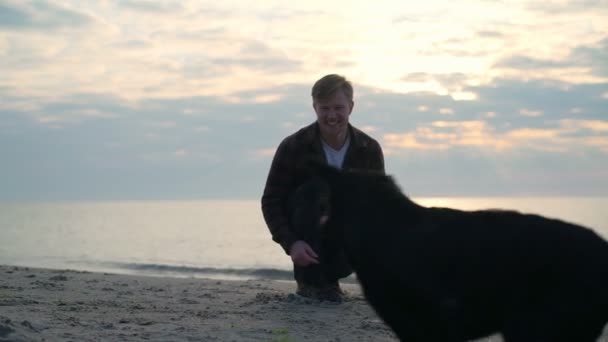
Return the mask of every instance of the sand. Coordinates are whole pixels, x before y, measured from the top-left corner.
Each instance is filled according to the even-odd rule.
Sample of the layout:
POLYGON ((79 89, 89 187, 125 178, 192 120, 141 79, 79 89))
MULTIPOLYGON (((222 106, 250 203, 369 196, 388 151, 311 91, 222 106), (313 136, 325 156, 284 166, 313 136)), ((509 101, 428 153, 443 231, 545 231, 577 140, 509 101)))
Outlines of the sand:
MULTIPOLYGON (((235 280, 189 279, 133 276, 60 270, 51 270, 6 266, 0 266, 0 341, 270 341, 274 342, 317 341, 397 341, 392 332, 376 315, 363 298, 357 284, 346 284, 342 286, 348 293, 347 300, 341 304, 305 300, 293 295, 294 283, 268 280, 239 281, 235 280)), ((499 336, 482 340, 500 342, 499 336)))
POLYGON ((356 285, 344 285, 350 294, 348 300, 341 305, 305 300, 293 295, 294 283, 265 280, 257 281, 241 281, 145 277, 58 270, 49 270, 4 266, 0 266, 0 341, 234 341, 396 341, 392 333, 375 315, 363 299, 356 285))

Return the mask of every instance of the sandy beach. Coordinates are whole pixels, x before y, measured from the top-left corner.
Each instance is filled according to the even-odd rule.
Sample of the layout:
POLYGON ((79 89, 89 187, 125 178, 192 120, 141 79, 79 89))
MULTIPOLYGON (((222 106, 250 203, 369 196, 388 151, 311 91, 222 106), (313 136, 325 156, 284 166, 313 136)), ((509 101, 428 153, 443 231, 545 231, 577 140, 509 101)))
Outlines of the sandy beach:
POLYGON ((0 341, 216 341, 395 341, 391 331, 378 319, 363 299, 356 285, 344 285, 350 294, 348 301, 340 305, 303 300, 291 294, 295 285, 290 282, 268 281, 240 281, 146 277, 0 266, 0 341))
MULTIPOLYGON (((63 270, 51 270, 6 266, 0 266, 0 341, 270 341, 274 342, 307 341, 397 341, 393 334, 379 319, 365 301, 357 284, 347 284, 343 286, 348 293, 347 299, 342 305, 305 300, 293 295, 294 284, 290 282, 263 280, 238 281, 234 280, 190 279, 133 276, 63 270)), ((491 337, 482 341, 500 342, 500 337, 491 337)))

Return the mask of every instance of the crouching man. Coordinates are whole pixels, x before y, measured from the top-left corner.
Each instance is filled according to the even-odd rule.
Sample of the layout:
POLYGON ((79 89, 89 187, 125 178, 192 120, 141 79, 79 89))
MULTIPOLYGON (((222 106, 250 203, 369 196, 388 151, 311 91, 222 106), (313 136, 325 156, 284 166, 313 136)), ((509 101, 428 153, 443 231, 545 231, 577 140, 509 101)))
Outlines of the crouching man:
MULTIPOLYGON (((382 149, 378 142, 349 123, 349 118, 354 106, 353 95, 353 88, 350 82, 340 75, 331 74, 319 79, 312 88, 312 98, 313 108, 316 114, 316 121, 285 138, 278 147, 271 164, 261 202, 263 215, 274 241, 279 243, 294 263, 294 277, 297 283, 297 295, 310 298, 338 302, 343 301, 343 293, 340 288, 338 280, 351 274, 352 270, 341 251, 331 251, 332 241, 307 241, 306 232, 295 232, 289 221, 295 216, 290 210, 289 199, 295 190, 310 178, 304 166, 309 160, 318 160, 340 169, 354 169, 384 172, 384 159, 382 149)), ((311 226, 319 223, 311 221, 311 226)))

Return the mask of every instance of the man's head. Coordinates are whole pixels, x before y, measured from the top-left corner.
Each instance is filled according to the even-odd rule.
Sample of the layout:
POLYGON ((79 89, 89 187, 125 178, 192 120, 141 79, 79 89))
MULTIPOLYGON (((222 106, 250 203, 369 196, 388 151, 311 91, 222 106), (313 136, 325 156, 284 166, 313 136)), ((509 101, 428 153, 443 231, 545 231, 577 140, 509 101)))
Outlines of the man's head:
POLYGON ((353 88, 350 82, 342 76, 334 74, 330 74, 318 80, 314 85, 312 89, 313 107, 316 113, 322 136, 328 143, 338 142, 343 144, 348 132, 348 121, 354 105, 353 98, 353 88))

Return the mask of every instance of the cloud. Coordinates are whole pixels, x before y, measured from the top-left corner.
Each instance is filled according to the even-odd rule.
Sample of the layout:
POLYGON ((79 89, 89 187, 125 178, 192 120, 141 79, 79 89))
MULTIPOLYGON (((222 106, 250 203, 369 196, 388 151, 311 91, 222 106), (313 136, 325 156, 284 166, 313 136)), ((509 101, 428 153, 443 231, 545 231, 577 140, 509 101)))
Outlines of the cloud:
MULTIPOLYGON (((48 114, 59 116, 65 122, 79 123, 87 121, 109 120, 118 118, 131 108, 132 105, 115 96, 110 95, 90 94, 83 93, 61 98, 49 99, 42 97, 29 97, 28 99, 35 108, 24 108, 20 110, 27 116, 34 116, 48 114)), ((10 103, 14 101, 19 103, 24 99, 8 97, 10 103)))
POLYGON ((171 12, 179 12, 183 10, 182 4, 179 2, 168 2, 145 0, 121 0, 118 5, 123 8, 139 12, 143 12, 164 15, 171 12))
POLYGON ((567 119, 559 120, 560 126, 566 130, 588 130, 597 133, 608 132, 608 121, 596 120, 581 120, 567 119))
POLYGON ((0 26, 9 29, 24 29, 49 30, 65 28, 77 28, 89 25, 94 22, 93 17, 89 15, 74 9, 48 1, 36 0, 24 2, 18 1, 10 1, 0 4, 0 26))
MULTIPOLYGON (((441 41, 437 41, 432 43, 426 48, 418 51, 423 56, 442 56, 459 57, 465 60, 470 58, 481 57, 490 53, 495 52, 497 48, 490 49, 489 46, 484 46, 480 44, 471 44, 470 38, 451 38, 441 41)), ((480 36, 479 39, 497 38, 496 37, 480 36)))
POLYGON ((217 66, 222 66, 231 70, 236 67, 245 69, 254 70, 257 72, 271 72, 275 73, 286 72, 292 72, 301 67, 301 62, 297 60, 291 59, 281 52, 271 48, 266 43, 255 41, 245 41, 240 44, 242 46, 235 52, 234 56, 211 59, 211 63, 217 66))
POLYGON ((268 149, 260 149, 250 152, 250 157, 252 160, 269 162, 272 158, 274 155, 277 149, 271 148, 268 149))
POLYGON ((185 157, 190 153, 187 150, 183 149, 179 149, 175 151, 174 154, 176 157, 181 158, 185 157))
POLYGON ((82 107, 84 108, 73 109, 62 111, 61 113, 50 115, 45 112, 31 112, 29 116, 35 121, 41 124, 56 128, 60 128, 66 125, 76 125, 81 123, 86 120, 97 119, 113 119, 118 117, 115 113, 108 112, 104 112, 98 109, 82 107))
POLYGON ((604 119, 606 100, 600 96, 608 87, 608 83, 576 85, 548 80, 538 80, 522 81, 514 79, 499 79, 488 85, 469 87, 465 89, 478 94, 480 100, 467 103, 458 103, 453 105, 458 113, 466 113, 473 109, 486 112, 494 112, 499 114, 495 119, 503 121, 507 120, 513 123, 534 124, 543 125, 544 120, 536 121, 542 117, 526 116, 524 120, 516 120, 523 108, 533 112, 543 112, 545 117, 555 119, 568 118, 572 117, 572 109, 576 108, 588 118, 604 119))
POLYGON ((440 108, 439 111, 440 114, 445 115, 454 115, 455 112, 454 111, 452 108, 440 108))
POLYGON ((608 37, 595 44, 590 46, 581 46, 574 49, 571 54, 570 58, 578 64, 578 65, 590 68, 594 75, 608 78, 608 63, 605 62, 608 60, 608 37))
POLYGON ((530 57, 524 56, 514 56, 503 59, 494 66, 498 67, 502 67, 515 69, 520 70, 529 70, 546 69, 565 68, 572 67, 573 65, 572 61, 560 60, 549 60, 530 57))
POLYGON ((530 117, 538 117, 543 115, 543 112, 539 110, 532 110, 525 108, 524 108, 519 111, 519 113, 520 115, 530 117))
POLYGON ((436 121, 426 125, 417 127, 414 132, 400 134, 390 133, 383 136, 384 143, 388 148, 409 149, 434 150, 445 150, 458 147, 479 147, 488 148, 488 147, 500 149, 505 147, 505 143, 494 138, 491 127, 485 121, 436 121))
POLYGON ((260 18, 265 21, 279 21, 300 20, 303 18, 312 18, 324 15, 327 13, 323 10, 312 10, 305 8, 309 6, 304 6, 304 8, 296 9, 298 8, 292 8, 293 4, 290 4, 286 7, 281 7, 277 6, 270 11, 260 11, 260 18))
POLYGON ((519 129, 508 132, 504 135, 513 140, 518 140, 522 141, 526 140, 549 139, 555 139, 558 135, 558 131, 550 129, 540 129, 522 128, 524 129, 519 129))
POLYGON ((608 11, 608 7, 605 2, 593 0, 579 0, 575 1, 564 1, 542 2, 532 1, 526 4, 527 8, 535 12, 539 12, 546 15, 558 15, 556 14, 572 15, 575 13, 604 12, 608 11))
POLYGON ((407 74, 400 79, 405 82, 418 82, 422 83, 429 82, 437 82, 443 87, 450 90, 460 90, 473 75, 467 75, 463 73, 434 74, 432 73, 418 72, 407 74))
POLYGON ((573 82, 591 77, 606 80, 608 77, 608 67, 605 61, 608 60, 608 37, 594 44, 578 46, 574 48, 565 56, 557 56, 553 59, 549 59, 520 55, 505 57, 494 64, 493 68, 502 69, 502 68, 514 71, 518 73, 527 73, 531 76, 545 74, 545 79, 548 74, 553 75, 555 79, 560 80, 560 79, 573 82))
POLYGON ((608 121, 592 120, 579 120, 570 119, 558 121, 556 127, 550 128, 517 128, 501 133, 485 121, 435 121, 425 125, 420 125, 413 132, 384 134, 383 139, 384 145, 393 150, 446 150, 462 148, 474 148, 482 150, 502 152, 509 150, 518 150, 555 151, 564 152, 576 150, 582 147, 589 147, 601 152, 608 152, 608 136, 604 134, 608 131, 608 121))
MULTIPOLYGON (((283 50, 258 40, 258 36, 245 34, 234 27, 243 25, 239 20, 244 14, 236 14, 229 10, 201 8, 200 4, 187 3, 183 9, 174 2, 116 2, 88 3, 87 10, 95 15, 100 24, 94 27, 75 27, 76 30, 55 32, 51 35, 34 35, 26 32, 12 31, 0 39, 0 51, 3 61, 0 71, 3 76, 0 86, 11 85, 15 95, 62 97, 76 92, 109 93, 132 99, 156 96, 170 97, 200 95, 215 95, 226 96, 230 93, 259 87, 260 83, 275 84, 283 73, 292 73, 300 69, 301 62, 285 54, 283 50), (144 13, 156 13, 162 16, 162 20, 144 15, 133 15, 131 11, 140 10, 144 13), (197 18, 192 17, 199 9, 204 12, 197 18)), ((16 3, 5 4, 16 12, 34 18, 35 8, 53 7, 52 3, 34 2, 23 5, 16 3)), ((34 26, 35 19, 27 21, 34 26)), ((45 17, 53 14, 44 12, 45 17)))
POLYGON ((240 69, 244 69, 252 71, 256 73, 263 72, 287 72, 292 70, 301 64, 297 61, 281 57, 266 57, 266 58, 250 56, 245 56, 243 57, 235 57, 215 58, 211 60, 211 64, 216 67, 221 67, 228 71, 232 70, 237 71, 240 69))
POLYGON ((262 95, 257 95, 254 99, 255 104, 256 103, 265 103, 278 102, 282 99, 280 94, 260 94, 262 95))
MULTIPOLYGON (((533 24, 528 16, 516 16, 522 19, 513 25, 506 24, 513 14, 524 12, 524 7, 491 3, 457 6, 446 3, 425 4, 417 7, 399 6, 393 11, 385 11, 370 4, 355 7, 340 13, 344 20, 338 25, 327 4, 316 2, 306 6, 294 5, 257 6, 248 3, 237 6, 222 3, 204 4, 196 2, 130 0, 123 2, 92 2, 72 7, 54 2, 6 2, 7 23, 16 22, 7 18, 33 18, 33 8, 53 7, 69 11, 99 23, 94 30, 78 30, 72 35, 54 34, 44 38, 12 34, 0 44, 0 51, 7 51, 3 58, 10 67, 0 71, 11 85, 20 84, 18 92, 58 97, 78 91, 117 94, 132 99, 156 96, 168 97, 205 95, 230 96, 237 92, 285 83, 304 82, 318 73, 338 71, 357 76, 362 84, 402 92, 425 90, 469 100, 476 98, 473 92, 465 92, 460 88, 475 84, 486 84, 504 73, 525 77, 543 78, 547 73, 570 79, 586 74, 584 65, 570 70, 543 68, 524 71, 506 66, 490 70, 492 60, 531 65, 546 62, 548 58, 524 52, 534 51, 522 33, 533 24), (402 79, 397 76, 417 73, 428 76, 421 81, 402 79), (397 16, 417 19, 396 24, 390 21, 397 16), (340 43, 347 34, 350 38, 347 46, 340 43), (437 14, 448 14, 445 20, 437 20, 437 14), (311 16, 317 24, 310 27, 311 16), (472 10, 481 16, 470 16, 472 10), (29 48, 14 49, 21 45, 29 48), (406 40, 408 44, 395 43, 406 40)), ((559 44, 549 40, 543 51, 571 48, 571 44, 559 44)), ((597 56, 596 68, 602 72, 602 59, 597 56)))
POLYGON ((476 32, 477 36, 482 38, 497 39, 501 39, 505 38, 505 34, 499 31, 495 30, 480 30, 476 32))

